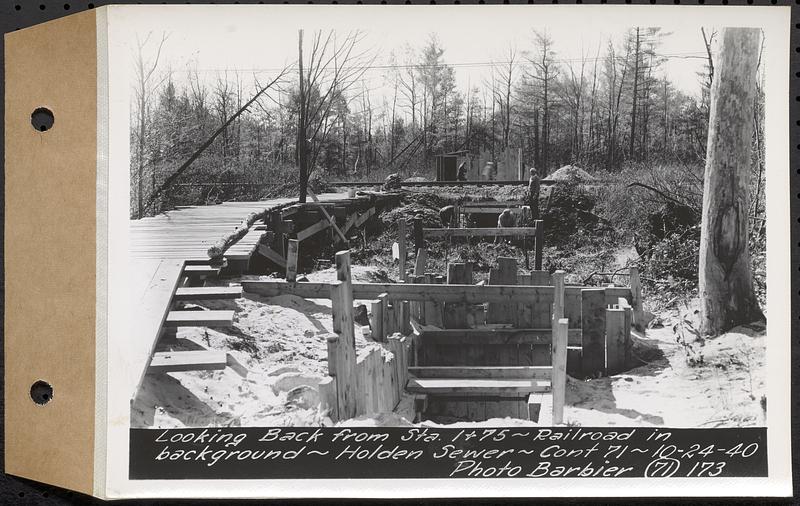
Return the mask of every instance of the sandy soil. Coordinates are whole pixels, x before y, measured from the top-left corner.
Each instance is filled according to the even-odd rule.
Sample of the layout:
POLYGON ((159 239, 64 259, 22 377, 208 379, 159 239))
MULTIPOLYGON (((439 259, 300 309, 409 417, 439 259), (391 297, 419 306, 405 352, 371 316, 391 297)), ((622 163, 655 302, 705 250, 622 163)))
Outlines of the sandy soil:
MULTIPOLYGON (((245 379, 232 369, 148 375, 132 409, 132 427, 271 426, 331 425, 331 421, 318 411, 313 389, 327 373, 326 334, 332 331, 330 300, 307 300, 292 296, 265 298, 248 294, 233 301, 206 302, 187 308, 236 309, 234 327, 227 329, 180 328, 176 340, 164 343, 158 351, 204 349, 225 350, 249 371, 245 379), (296 385, 312 387, 297 395, 296 385)), ((762 325, 740 327, 718 338, 679 343, 671 327, 676 315, 662 315, 663 328, 648 329, 645 335, 637 334, 634 354, 640 365, 623 374, 587 380, 568 378, 565 414, 566 424, 585 426, 639 426, 706 427, 763 425, 765 421, 765 331, 762 325)), ((410 396, 405 398, 394 413, 345 421, 340 425, 359 426, 409 426, 414 414, 410 396)), ((358 281, 375 281, 382 276, 376 268, 353 266, 353 278, 358 281)), ((530 421, 505 418, 481 422, 483 426, 531 425, 530 421)), ((308 275, 309 281, 333 281, 336 272, 330 269, 308 275)), ((356 332, 356 345, 358 350, 378 346, 356 332)), ((219 284, 238 284, 231 280, 219 284)))

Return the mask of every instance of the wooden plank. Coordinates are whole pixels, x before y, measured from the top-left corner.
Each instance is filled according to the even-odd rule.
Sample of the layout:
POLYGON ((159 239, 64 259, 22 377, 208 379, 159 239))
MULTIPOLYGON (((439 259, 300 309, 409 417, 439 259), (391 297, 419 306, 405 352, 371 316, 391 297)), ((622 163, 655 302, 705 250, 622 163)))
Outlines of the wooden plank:
POLYGON ((563 421, 563 411, 565 402, 566 382, 567 346, 568 320, 564 318, 560 318, 557 323, 555 330, 555 336, 553 344, 552 363, 552 422, 560 425, 563 421))
MULTIPOLYGON (((482 345, 502 345, 517 344, 552 345, 552 328, 531 329, 496 328, 498 329, 458 329, 424 330, 420 333, 425 341, 441 345, 464 345, 471 343, 482 345)), ((570 345, 580 346, 582 342, 580 329, 570 329, 568 335, 570 345)))
MULTIPOLYGON (((368 300, 376 298, 380 293, 386 293, 389 300, 408 300, 438 302, 455 302, 469 304, 489 302, 502 302, 511 303, 521 299, 534 301, 539 300, 552 302, 553 287, 514 285, 471 285, 410 284, 396 283, 352 283, 353 297, 360 300, 368 300)), ((264 296, 276 296, 286 294, 291 294, 310 299, 317 298, 330 299, 330 284, 317 282, 290 283, 280 280, 260 280, 258 281, 242 281, 242 286, 245 292, 258 294, 264 296)), ((551 321, 548 315, 547 324, 551 321)))
MULTIPOLYGON (((344 244, 347 244, 348 242, 346 237, 338 227, 335 220, 328 212, 318 198, 310 188, 307 188, 307 192, 314 202, 314 203, 318 205, 319 209, 323 214, 329 223, 330 227, 331 225, 337 233, 344 244)), ((302 240, 299 235, 298 233, 298 240, 302 240)))
POLYGON ((355 222, 355 226, 358 227, 362 226, 369 218, 375 215, 376 211, 374 207, 372 207, 365 212, 359 215, 355 222))
POLYGON ((527 393, 538 392, 545 392, 550 390, 550 381, 534 379, 486 379, 480 378, 476 379, 456 378, 408 378, 407 391, 414 393, 422 393, 430 395, 440 394, 445 395, 480 395, 510 397, 517 397, 527 393))
POLYGON ((412 367, 408 368, 409 374, 421 378, 533 378, 550 380, 553 369, 549 366, 539 367, 509 366, 500 367, 496 366, 492 367, 488 366, 444 366, 434 367, 429 366, 425 367, 412 367))
MULTIPOLYGON (((498 257, 498 268, 490 268, 489 281, 489 285, 517 285, 517 266, 515 258, 503 257, 498 257)), ((486 323, 506 323, 518 326, 518 321, 519 309, 518 304, 496 303, 489 303, 487 308, 486 323)))
POLYGON ((356 399, 356 359, 353 314, 353 295, 351 285, 350 260, 349 251, 341 251, 336 254, 336 264, 338 281, 331 284, 333 329, 339 336, 338 342, 336 372, 339 415, 341 419, 347 419, 355 416, 357 406, 356 399))
POLYGON ((404 282, 407 282, 406 261, 406 224, 404 219, 397 221, 398 231, 399 258, 398 262, 399 268, 399 279, 404 282))
MULTIPOLYGON (((501 214, 506 207, 499 206, 465 207, 462 206, 461 214, 501 214)), ((507 207, 513 215, 522 215, 522 209, 517 207, 507 207)))
MULTIPOLYGON (((444 325, 447 328, 467 328, 467 308, 465 304, 461 303, 446 303, 443 311, 444 325)), ((472 264, 468 263, 452 263, 448 265, 448 274, 447 281, 448 285, 459 284, 471 285, 472 281, 472 264)))
POLYGON ((631 327, 633 323, 633 310, 631 306, 620 303, 620 308, 622 308, 625 314, 623 327, 625 336, 624 344, 623 365, 622 363, 623 368, 627 368, 627 365, 631 362, 632 354, 631 327))
POLYGON ((417 394, 413 396, 413 402, 415 414, 415 422, 418 422, 422 420, 428 407, 428 396, 423 394, 417 394))
POLYGON ((557 335, 557 328, 560 319, 564 317, 565 285, 564 287, 565 277, 565 271, 559 270, 552 274, 552 281, 554 288, 554 294, 552 310, 552 321, 551 319, 552 336, 553 340, 552 345, 555 346, 557 335))
POLYGON ((605 367, 605 288, 593 288, 591 289, 582 289, 582 344, 583 348, 582 359, 583 375, 592 376, 603 371, 605 367))
POLYGON ((534 270, 542 270, 543 258, 544 235, 544 231, 543 220, 535 220, 535 237, 534 260, 534 270))
POLYGON ((372 340, 380 342, 385 341, 385 334, 383 328, 383 321, 384 317, 383 312, 383 303, 381 300, 377 299, 370 302, 370 307, 371 311, 370 320, 372 335, 372 340))
POLYGON ((329 221, 321 220, 316 223, 312 225, 297 233, 297 240, 302 242, 304 240, 331 226, 329 221))
MULTIPOLYGON (((256 251, 261 255, 267 258, 282 268, 286 268, 286 261, 281 254, 277 253, 270 247, 264 244, 259 244, 256 251)), ((244 291, 247 291, 246 287, 244 291)))
POLYGON ((564 316, 569 320, 571 328, 581 328, 582 322, 581 316, 582 312, 582 304, 581 287, 566 286, 565 291, 564 316))
POLYGON ((299 239, 289 239, 288 241, 286 265, 286 282, 295 282, 297 277, 298 267, 299 245, 299 239))
POLYGON ((189 287, 177 288, 172 301, 201 300, 209 300, 232 299, 240 298, 242 295, 242 289, 240 285, 233 287, 189 287))
POLYGON ((224 370, 227 366, 227 353, 220 351, 216 351, 205 350, 201 351, 193 351, 159 352, 154 354, 147 371, 147 374, 192 371, 224 370))
POLYGON ((639 269, 635 267, 631 267, 629 270, 630 280, 629 280, 632 297, 631 300, 633 324, 638 331, 644 331, 644 327, 648 323, 644 321, 644 315, 642 293, 642 287, 640 278, 639 269))
POLYGON ((536 234, 536 229, 532 227, 507 227, 504 228, 423 228, 423 234, 428 237, 527 237, 534 237, 536 234))
POLYGON ((552 393, 533 393, 528 396, 527 406, 528 405, 529 420, 537 422, 541 426, 553 426, 552 413, 552 393))
POLYGON ((605 320, 605 371, 607 375, 615 374, 623 370, 626 362, 625 357, 626 348, 625 317, 625 310, 617 308, 606 309, 605 320))
POLYGON ((233 322, 234 311, 230 310, 210 310, 208 311, 170 311, 164 323, 165 327, 191 326, 196 327, 222 327, 231 326, 233 322))
POLYGON ((221 267, 214 267, 216 266, 197 264, 199 265, 187 265, 183 267, 183 273, 187 275, 198 276, 215 276, 219 274, 221 270, 221 267))
POLYGON ((607 286, 605 290, 606 299, 606 305, 609 306, 617 305, 620 298, 624 298, 627 302, 631 300, 631 293, 630 288, 626 287, 607 286))
POLYGON ((425 248, 421 248, 416 251, 416 255, 414 271, 414 275, 419 276, 424 275, 426 267, 427 261, 427 251, 425 248))
POLYGON ((531 279, 529 284, 535 286, 552 286, 551 274, 547 271, 539 270, 534 270, 530 272, 531 279))
POLYGON ((337 408, 336 381, 334 377, 330 376, 325 376, 319 384, 318 389, 320 396, 320 408, 323 413, 327 412, 327 416, 329 416, 333 422, 338 422, 338 417, 337 408))

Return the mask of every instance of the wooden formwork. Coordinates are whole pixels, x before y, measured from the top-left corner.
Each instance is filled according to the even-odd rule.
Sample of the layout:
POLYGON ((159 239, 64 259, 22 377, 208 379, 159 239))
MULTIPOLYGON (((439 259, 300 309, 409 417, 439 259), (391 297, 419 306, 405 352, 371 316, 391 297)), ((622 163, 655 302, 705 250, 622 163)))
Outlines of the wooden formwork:
POLYGON ((287 256, 291 254, 289 250, 290 241, 294 240, 299 244, 311 240, 320 240, 324 232, 331 245, 346 246, 359 235, 354 233, 358 231, 365 233, 369 225, 381 211, 398 203, 400 198, 397 194, 378 192, 362 192, 358 196, 328 201, 319 201, 311 192, 312 202, 292 204, 269 210, 264 216, 263 232, 256 251, 262 261, 277 269, 287 270, 287 256))

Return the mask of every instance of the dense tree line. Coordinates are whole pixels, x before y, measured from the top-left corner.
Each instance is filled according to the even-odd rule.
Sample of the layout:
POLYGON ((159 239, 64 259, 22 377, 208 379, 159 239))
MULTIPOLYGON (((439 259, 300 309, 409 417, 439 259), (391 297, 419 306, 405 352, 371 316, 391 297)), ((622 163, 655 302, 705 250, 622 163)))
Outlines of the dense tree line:
MULTIPOLYGON (((702 166, 705 154, 709 114, 708 91, 713 81, 713 32, 698 33, 698 47, 709 52, 705 71, 697 78, 702 92, 695 97, 682 92, 669 80, 664 62, 686 55, 664 55, 660 49, 664 33, 658 28, 632 27, 622 36, 607 40, 578 58, 562 58, 552 37, 546 32, 532 32, 530 39, 506 50, 485 67, 487 77, 460 90, 456 78, 460 63, 447 63, 447 52, 434 34, 418 45, 395 49, 384 63, 377 63, 377 52, 365 46, 362 33, 317 32, 306 34, 305 46, 300 42, 303 70, 296 64, 227 127, 163 193, 157 191, 184 162, 197 153, 197 148, 251 99, 272 76, 231 71, 210 75, 199 70, 174 72, 159 57, 161 46, 171 41, 153 36, 139 42, 131 117, 131 216, 149 215, 177 204, 201 203, 234 197, 253 198, 297 187, 299 165, 326 179, 380 179, 391 172, 432 178, 435 154, 458 152, 496 157, 507 148, 521 148, 524 163, 545 176, 565 164, 575 164, 591 172, 599 170, 614 173, 631 167, 702 166)), ((763 170, 763 129, 758 115, 763 114, 763 97, 759 92, 755 133, 754 170, 763 170)))

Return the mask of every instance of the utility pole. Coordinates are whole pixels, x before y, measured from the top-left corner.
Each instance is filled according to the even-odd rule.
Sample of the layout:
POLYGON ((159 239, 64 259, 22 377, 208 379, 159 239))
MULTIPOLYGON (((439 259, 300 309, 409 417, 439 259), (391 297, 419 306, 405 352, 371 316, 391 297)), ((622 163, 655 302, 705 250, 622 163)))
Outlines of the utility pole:
POLYGON ((299 66, 299 98, 300 102, 298 130, 297 137, 297 153, 299 169, 299 202, 305 203, 307 195, 308 172, 306 146, 307 140, 306 124, 307 120, 306 115, 306 102, 304 85, 303 60, 303 29, 298 29, 298 48, 299 54, 298 58, 299 66))

